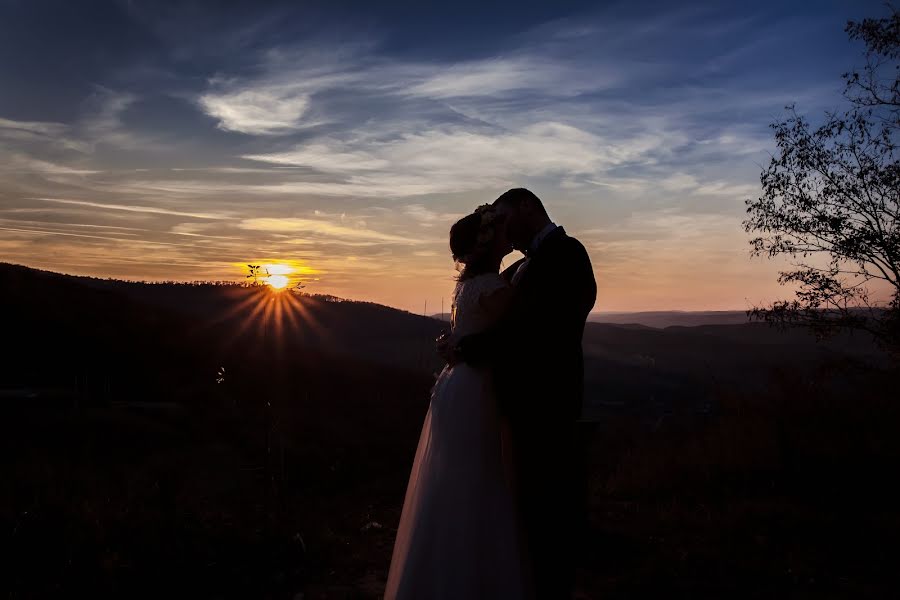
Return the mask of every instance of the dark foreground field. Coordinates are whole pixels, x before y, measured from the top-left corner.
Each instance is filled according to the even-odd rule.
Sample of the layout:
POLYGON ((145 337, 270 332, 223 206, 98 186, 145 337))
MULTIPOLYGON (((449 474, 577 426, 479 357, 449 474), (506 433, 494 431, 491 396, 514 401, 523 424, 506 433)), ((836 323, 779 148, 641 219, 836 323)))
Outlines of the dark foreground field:
MULTIPOLYGON (((0 498, 5 597, 376 598, 383 586, 410 462, 427 403, 433 365, 418 350, 441 325, 380 307, 303 298, 311 319, 329 324, 327 347, 298 334, 282 345, 248 327, 242 338, 231 335, 245 316, 226 299, 214 310, 173 311, 172 295, 150 302, 120 289, 5 267, 1 273, 7 322, 0 411, 3 481, 0 498), (396 355, 386 356, 383 337, 397 331, 396 355)), ((723 598, 887 598, 900 589, 894 569, 900 558, 900 514, 894 481, 900 465, 900 415, 894 374, 865 355, 816 350, 793 362, 782 356, 744 384, 731 373, 721 377, 677 367, 665 341, 683 343, 685 331, 633 330, 660 350, 644 347, 624 329, 597 329, 588 365, 611 372, 638 373, 637 390, 653 376, 652 401, 594 407, 595 422, 583 424, 591 440, 591 521, 580 556, 578 589, 588 598, 694 597, 723 598), (692 385, 705 401, 685 402, 692 385), (610 365, 613 356, 622 356, 619 370, 610 365)), ((691 350, 710 345, 716 355, 750 356, 759 331, 739 339, 728 329, 691 350)), ((219 290, 177 288, 172 294, 219 294, 219 290)))

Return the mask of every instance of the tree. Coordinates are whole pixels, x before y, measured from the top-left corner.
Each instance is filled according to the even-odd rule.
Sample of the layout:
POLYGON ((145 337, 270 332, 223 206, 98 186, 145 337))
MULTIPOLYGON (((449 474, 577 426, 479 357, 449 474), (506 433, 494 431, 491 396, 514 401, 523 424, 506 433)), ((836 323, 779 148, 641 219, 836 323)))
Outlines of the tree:
POLYGON ((750 311, 751 316, 784 326, 795 324, 811 327, 821 338, 842 329, 867 331, 891 353, 900 353, 900 169, 897 144, 900 131, 900 11, 890 6, 891 16, 848 23, 845 30, 850 38, 865 43, 865 67, 843 75, 849 108, 842 113, 826 113, 823 125, 814 127, 791 106, 788 117, 772 124, 777 151, 761 174, 762 197, 746 201, 748 217, 743 224, 746 231, 758 235, 750 241, 753 256, 790 257, 795 270, 780 272, 779 283, 797 285, 795 298, 750 311), (873 293, 873 284, 888 297, 879 301, 873 293))

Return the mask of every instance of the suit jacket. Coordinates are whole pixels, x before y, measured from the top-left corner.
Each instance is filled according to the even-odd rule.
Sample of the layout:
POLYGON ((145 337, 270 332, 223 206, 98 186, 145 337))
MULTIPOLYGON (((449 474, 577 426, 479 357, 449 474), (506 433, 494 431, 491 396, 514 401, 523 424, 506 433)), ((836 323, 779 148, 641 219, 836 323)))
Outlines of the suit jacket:
MULTIPOLYGON (((514 426, 529 428, 535 426, 546 431, 555 425, 564 426, 579 418, 582 410, 584 370, 582 339, 586 319, 596 300, 596 284, 591 263, 584 246, 560 227, 550 233, 529 256, 530 261, 518 282, 511 306, 498 323, 484 332, 467 336, 458 342, 463 361, 476 366, 490 366, 493 370, 496 389, 501 408, 514 426)), ((503 272, 503 276, 508 282, 525 259, 521 259, 503 272)))

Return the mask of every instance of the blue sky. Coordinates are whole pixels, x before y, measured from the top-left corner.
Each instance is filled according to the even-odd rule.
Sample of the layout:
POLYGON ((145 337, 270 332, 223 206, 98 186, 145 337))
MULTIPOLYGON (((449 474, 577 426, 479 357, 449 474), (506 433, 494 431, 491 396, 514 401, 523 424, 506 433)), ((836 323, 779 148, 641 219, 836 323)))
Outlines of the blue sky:
POLYGON ((757 195, 759 170, 775 147, 768 126, 791 102, 811 117, 842 106, 840 74, 861 62, 861 49, 842 33, 846 21, 885 13, 881 1, 757 2, 456 3, 70 2, 0 0, 0 259, 64 272, 145 279, 238 279, 246 261, 289 262, 312 290, 374 300, 413 310, 449 297, 454 273, 445 238, 452 221, 512 186, 529 186, 543 198, 554 219, 587 245, 599 280, 598 310, 738 308, 777 297, 776 264, 750 259, 741 225, 745 198, 757 195))

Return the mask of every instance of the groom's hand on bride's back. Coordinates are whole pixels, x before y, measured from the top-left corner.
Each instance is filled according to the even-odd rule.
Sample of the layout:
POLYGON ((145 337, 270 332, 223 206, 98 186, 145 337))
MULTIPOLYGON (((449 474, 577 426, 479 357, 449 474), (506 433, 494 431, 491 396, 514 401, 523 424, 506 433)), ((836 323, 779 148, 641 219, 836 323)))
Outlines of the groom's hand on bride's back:
POLYGON ((436 339, 436 351, 451 367, 463 361, 459 351, 457 342, 448 331, 443 331, 436 339))

